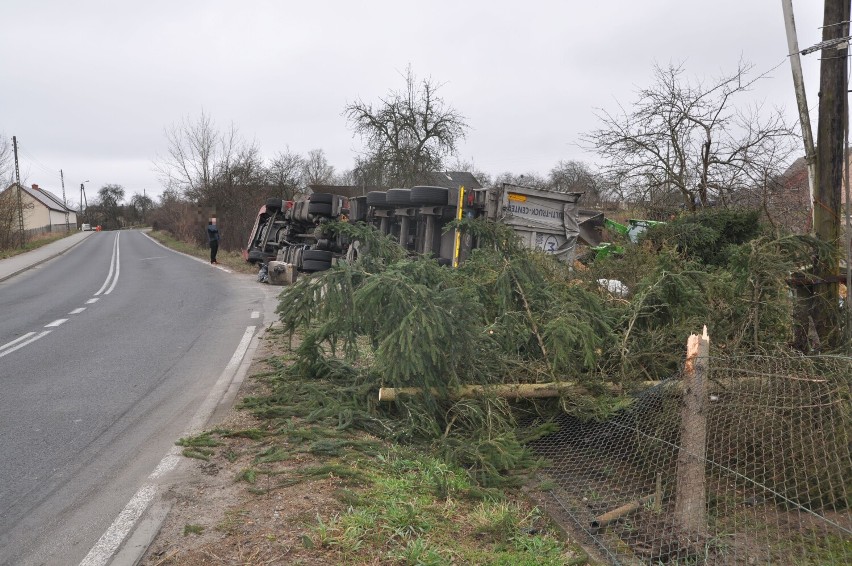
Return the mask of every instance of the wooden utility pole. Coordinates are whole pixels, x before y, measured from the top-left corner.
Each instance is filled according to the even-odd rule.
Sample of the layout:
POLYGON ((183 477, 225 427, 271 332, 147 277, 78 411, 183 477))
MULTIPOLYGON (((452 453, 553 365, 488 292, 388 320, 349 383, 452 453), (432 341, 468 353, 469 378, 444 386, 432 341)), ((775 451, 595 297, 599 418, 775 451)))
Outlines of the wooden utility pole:
POLYGON ((65 216, 66 234, 70 233, 70 228, 69 213, 67 205, 66 195, 64 181, 64 175, 63 170, 60 170, 61 183, 62 187, 62 192, 63 204, 65 208, 65 216))
POLYGON ((809 199, 808 204, 811 209, 810 220, 810 232, 814 231, 813 218, 814 200, 816 173, 816 160, 814 144, 801 63, 801 58, 799 50, 792 4, 792 0, 781 0, 784 17, 792 75, 798 108, 808 174, 809 199))
MULTIPOLYGON (((824 46, 821 53, 819 116, 817 140, 817 180, 814 199, 814 234, 821 241, 839 250, 840 232, 841 191, 843 174, 844 154, 844 131, 847 120, 847 69, 848 41, 841 41, 837 44, 824 46)), ((830 347, 838 344, 838 310, 839 252, 827 258, 818 258, 814 265, 815 282, 811 310, 811 316, 821 344, 830 347)), ((850 0, 824 0, 823 43, 849 36, 850 0)))
POLYGON ((19 166, 18 152, 16 136, 13 136, 14 164, 15 162, 15 179, 17 190, 17 198, 18 214, 20 237, 20 247, 23 248, 26 242, 26 234, 24 228, 23 203, 22 196, 22 189, 20 181, 19 166))

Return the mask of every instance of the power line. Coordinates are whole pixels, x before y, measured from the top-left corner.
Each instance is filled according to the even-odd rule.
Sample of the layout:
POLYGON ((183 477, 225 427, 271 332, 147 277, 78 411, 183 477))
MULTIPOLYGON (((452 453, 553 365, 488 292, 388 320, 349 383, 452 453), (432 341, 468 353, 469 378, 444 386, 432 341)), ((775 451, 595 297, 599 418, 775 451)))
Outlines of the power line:
POLYGON ((39 160, 31 153, 25 150, 19 145, 19 152, 26 157, 27 157, 31 164, 40 170, 42 175, 45 175, 49 177, 54 181, 61 181, 60 176, 57 176, 55 172, 58 168, 49 167, 39 160))

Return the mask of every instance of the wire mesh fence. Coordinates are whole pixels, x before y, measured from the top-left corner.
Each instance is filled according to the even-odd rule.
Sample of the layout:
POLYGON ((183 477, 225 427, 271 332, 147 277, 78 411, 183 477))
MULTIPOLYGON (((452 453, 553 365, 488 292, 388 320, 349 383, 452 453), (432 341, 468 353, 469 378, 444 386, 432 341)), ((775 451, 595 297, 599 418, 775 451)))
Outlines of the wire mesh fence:
POLYGON ((711 358, 701 420, 707 429, 703 449, 686 455, 682 431, 686 393, 681 374, 639 394, 628 408, 606 422, 585 422, 563 415, 559 432, 538 441, 534 448, 549 461, 548 475, 552 481, 552 497, 572 523, 571 530, 599 550, 602 557, 614 564, 852 564, 852 454, 852 359, 835 357, 755 357, 728 359, 711 358), (688 489, 703 490, 700 528, 686 525, 677 507, 686 481, 681 463, 684 455, 698 457, 703 464, 702 484, 688 489))

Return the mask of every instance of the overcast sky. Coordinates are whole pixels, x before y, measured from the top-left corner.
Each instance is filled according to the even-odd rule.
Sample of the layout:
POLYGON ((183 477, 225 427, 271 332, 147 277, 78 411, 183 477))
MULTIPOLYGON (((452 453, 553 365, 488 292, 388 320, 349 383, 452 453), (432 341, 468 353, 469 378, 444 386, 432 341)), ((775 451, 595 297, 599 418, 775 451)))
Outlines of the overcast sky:
MULTIPOLYGON (((163 188, 152 165, 167 147, 163 129, 185 117, 197 118, 203 108, 223 130, 233 122, 244 138, 255 141, 266 158, 285 148, 303 154, 320 147, 337 170, 350 169, 361 147, 341 114, 347 101, 374 101, 389 90, 403 87, 401 75, 409 63, 416 74, 445 84, 439 94, 469 121, 470 129, 458 155, 489 174, 538 172, 545 175, 560 159, 595 160, 577 147, 579 135, 598 126, 594 110, 632 102, 637 88, 649 84, 653 63, 684 62, 688 75, 706 79, 734 70, 740 57, 754 64, 756 73, 776 69, 753 91, 754 100, 783 108, 793 124, 796 113, 780 0, 559 0, 347 1, 167 0, 125 1, 3 0, 0 67, 0 134, 19 138, 22 176, 60 194, 59 169, 63 170, 70 201, 78 201, 80 182, 86 181, 90 197, 105 183, 123 184, 128 194, 159 195, 163 188)), ((793 0, 800 48, 819 42, 823 1, 793 0)), ((806 85, 815 129, 819 64, 818 53, 803 57, 806 85)))

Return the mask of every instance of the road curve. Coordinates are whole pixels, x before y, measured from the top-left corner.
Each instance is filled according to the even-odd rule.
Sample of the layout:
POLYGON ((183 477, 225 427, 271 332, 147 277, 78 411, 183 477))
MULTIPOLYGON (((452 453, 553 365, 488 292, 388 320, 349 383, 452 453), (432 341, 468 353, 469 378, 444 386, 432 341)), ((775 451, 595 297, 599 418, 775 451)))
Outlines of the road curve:
POLYGON ((271 323, 275 289, 255 283, 254 277, 234 274, 164 248, 139 231, 95 233, 63 255, 0 283, 0 542, 0 564, 78 564, 115 519, 185 429, 246 335, 271 323))

